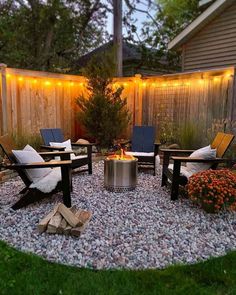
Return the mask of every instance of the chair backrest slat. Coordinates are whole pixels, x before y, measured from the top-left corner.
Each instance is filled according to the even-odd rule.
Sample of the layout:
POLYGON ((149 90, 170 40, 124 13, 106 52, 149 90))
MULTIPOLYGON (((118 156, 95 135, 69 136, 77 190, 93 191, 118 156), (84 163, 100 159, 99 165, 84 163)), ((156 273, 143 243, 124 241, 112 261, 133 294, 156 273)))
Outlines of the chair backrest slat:
POLYGON ((9 136, 10 135, 5 135, 0 137, 0 146, 4 153, 11 162, 14 163, 16 162, 16 160, 12 152, 12 150, 16 149, 16 147, 13 141, 9 136))
POLYGON ((137 152, 154 152, 155 132, 155 127, 151 126, 135 126, 133 127, 132 142, 132 151, 137 152))
POLYGON ((234 135, 230 134, 224 134, 224 137, 221 142, 217 147, 217 157, 221 158, 222 157, 224 156, 226 152, 234 138, 234 135))
POLYGON ((43 139, 45 145, 49 145, 50 142, 62 142, 64 141, 64 137, 61 128, 43 128, 45 129, 40 129, 40 132, 43 139))
POLYGON ((55 142, 63 142, 64 140, 64 136, 62 132, 62 129, 60 128, 53 128, 51 129, 52 131, 55 142))
POLYGON ((217 148, 221 143, 224 137, 225 137, 225 133, 221 132, 218 132, 213 141, 211 144, 211 148, 213 149, 217 149, 217 148))
MULTIPOLYGON (((2 149, 4 153, 10 161, 12 163, 17 163, 17 161, 13 153, 12 154, 12 150, 16 149, 16 147, 13 141, 9 135, 5 135, 0 137, 0 146, 2 149)), ((17 171, 22 180, 25 184, 27 186, 28 186, 32 183, 29 179, 24 169, 17 171)))

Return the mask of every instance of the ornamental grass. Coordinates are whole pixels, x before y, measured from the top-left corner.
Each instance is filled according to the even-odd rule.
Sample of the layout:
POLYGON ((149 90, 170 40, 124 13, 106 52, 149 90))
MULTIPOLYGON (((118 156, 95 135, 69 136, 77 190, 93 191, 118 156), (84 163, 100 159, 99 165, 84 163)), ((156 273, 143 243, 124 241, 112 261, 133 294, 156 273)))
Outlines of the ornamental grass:
POLYGON ((195 174, 190 177, 187 187, 188 195, 191 200, 202 208, 209 213, 216 213, 224 209, 232 210, 236 210, 236 175, 227 169, 222 169, 218 170, 208 170, 201 172, 195 174))

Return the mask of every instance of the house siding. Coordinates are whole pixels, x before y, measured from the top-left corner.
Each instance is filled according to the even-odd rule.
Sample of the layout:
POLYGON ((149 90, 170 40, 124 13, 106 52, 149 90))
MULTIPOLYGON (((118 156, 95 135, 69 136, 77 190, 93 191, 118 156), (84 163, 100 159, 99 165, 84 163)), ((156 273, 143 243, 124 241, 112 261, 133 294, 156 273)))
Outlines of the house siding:
POLYGON ((203 69, 210 68, 215 68, 227 66, 236 66, 236 3, 227 8, 221 15, 217 17, 210 23, 200 31, 191 39, 183 45, 182 52, 182 67, 183 71, 203 69))

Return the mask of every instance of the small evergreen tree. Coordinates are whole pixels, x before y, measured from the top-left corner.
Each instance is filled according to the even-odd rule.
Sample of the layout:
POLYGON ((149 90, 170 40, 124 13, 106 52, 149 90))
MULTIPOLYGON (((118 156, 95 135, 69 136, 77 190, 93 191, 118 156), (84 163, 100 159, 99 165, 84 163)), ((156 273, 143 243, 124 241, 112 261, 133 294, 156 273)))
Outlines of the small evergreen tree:
POLYGON ((108 53, 103 53, 95 56, 89 61, 87 65, 82 71, 83 76, 87 78, 88 82, 87 84, 88 96, 82 94, 76 101, 76 102, 80 109, 78 116, 79 121, 84 127, 87 133, 87 135, 95 139, 101 148, 110 148, 114 140, 124 132, 130 121, 130 113, 127 107, 127 100, 121 97, 123 87, 119 87, 115 89, 112 85, 112 78, 114 77, 116 65, 114 59, 114 55, 113 51, 108 53))

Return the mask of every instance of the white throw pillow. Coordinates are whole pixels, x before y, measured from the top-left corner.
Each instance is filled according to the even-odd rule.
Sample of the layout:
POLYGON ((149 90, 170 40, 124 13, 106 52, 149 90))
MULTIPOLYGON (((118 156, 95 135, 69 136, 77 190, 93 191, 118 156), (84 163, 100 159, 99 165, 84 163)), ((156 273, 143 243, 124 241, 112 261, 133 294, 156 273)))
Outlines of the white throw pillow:
MULTIPOLYGON (((72 151, 71 141, 70 139, 68 140, 60 143, 56 142, 49 142, 50 146, 59 147, 65 147, 65 151, 72 151)), ((70 155, 71 160, 75 159, 75 155, 76 154, 72 153, 70 155)))
MULTIPOLYGON (((44 160, 31 146, 27 145, 23 150, 14 150, 12 151, 18 162, 22 164, 26 164, 38 162, 45 162, 44 160)), ((53 170, 50 168, 35 168, 33 169, 27 169, 25 170, 30 180, 35 183, 36 182, 40 179, 44 177, 53 170)))
MULTIPOLYGON (((203 148, 197 150, 192 153, 189 157, 192 158, 212 159, 216 158, 216 149, 211 149, 211 147, 210 145, 203 148)), ((186 164, 187 170, 193 174, 201 171, 206 170, 210 168, 212 164, 210 163, 204 163, 190 162, 186 164)))

